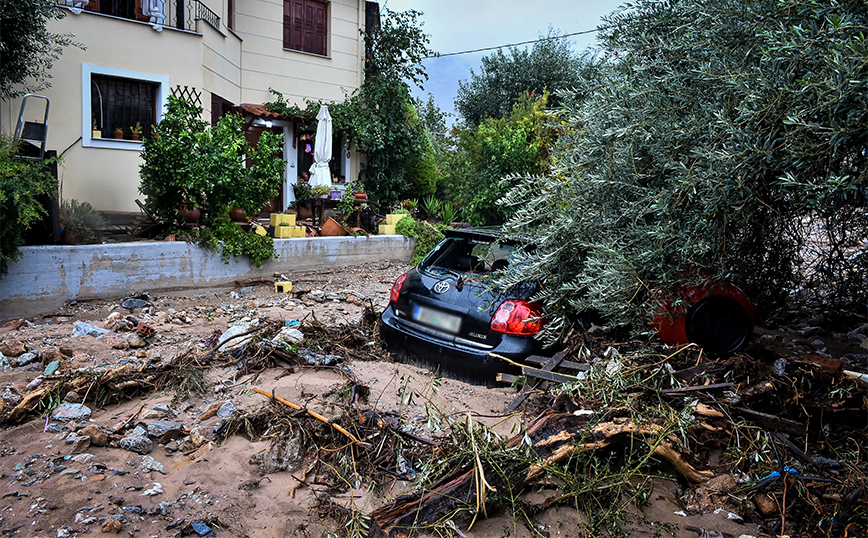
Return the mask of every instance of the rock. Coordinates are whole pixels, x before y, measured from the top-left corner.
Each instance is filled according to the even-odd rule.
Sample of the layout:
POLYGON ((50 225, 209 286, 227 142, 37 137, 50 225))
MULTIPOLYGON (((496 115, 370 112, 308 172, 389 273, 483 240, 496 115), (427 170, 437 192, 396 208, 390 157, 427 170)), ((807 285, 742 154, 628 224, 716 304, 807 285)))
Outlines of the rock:
POLYGON ((163 488, 161 484, 157 482, 154 482, 151 488, 144 491, 140 496, 152 496, 163 493, 163 488))
POLYGON ((156 460, 151 456, 145 455, 142 460, 142 465, 141 463, 140 469, 145 472, 160 472, 158 473, 166 474, 163 464, 156 460))
POLYGON ((199 416, 199 421, 204 421, 209 419, 217 415, 217 412, 219 408, 218 404, 213 404, 204 412, 199 416))
POLYGON ((153 443, 143 428, 138 427, 119 442, 119 446, 124 449, 141 454, 148 454, 153 448, 153 443))
POLYGON ((44 379, 43 376, 38 376, 29 383, 26 385, 25 390, 29 392, 30 391, 34 390, 42 383, 44 379))
POLYGON ((190 523, 190 525, 193 531, 200 536, 206 536, 212 533, 212 529, 202 521, 195 521, 190 523))
POLYGON ((122 337, 115 335, 108 334, 98 338, 100 340, 111 346, 112 348, 124 350, 129 348, 130 344, 128 340, 122 337))
POLYGON ((139 348, 146 347, 147 343, 145 339, 137 333, 131 333, 126 340, 129 347, 134 349, 139 348))
POLYGON ((179 423, 170 421, 158 420, 147 424, 147 435, 154 439, 158 439, 162 443, 183 437, 183 425, 179 423))
POLYGON ((102 328, 83 322, 75 322, 71 336, 76 337, 87 335, 89 335, 97 337, 110 332, 109 330, 102 328))
POLYGON ((90 447, 91 443, 91 437, 83 435, 75 436, 70 435, 73 439, 71 451, 73 453, 80 453, 86 450, 90 447))
POLYGON ((43 375, 47 376, 52 375, 58 371, 61 365, 60 361, 52 361, 44 368, 43 375))
POLYGON ((120 533, 123 529, 123 524, 119 520, 109 517, 104 521, 101 529, 103 533, 120 533))
POLYGON ((753 501, 757 509, 763 517, 770 517, 776 513, 777 513, 777 505, 774 500, 769 497, 768 494, 758 494, 754 496, 753 501))
POLYGON ((808 327, 802 328, 799 332, 802 337, 808 337, 818 335, 824 336, 826 332, 822 327, 816 326, 810 326, 808 327))
POLYGON ((324 291, 320 290, 314 290, 308 293, 306 297, 318 303, 322 303, 325 301, 326 295, 324 291))
POLYGON ((69 461, 86 465, 90 465, 94 458, 93 454, 88 453, 79 454, 71 457, 69 461))
POLYGON ((64 397, 63 401, 70 403, 81 403, 81 396, 77 392, 73 391, 69 391, 64 397))
POLYGON ((233 416, 238 410, 236 406, 230 402, 227 401, 219 408, 216 414, 220 418, 228 418, 233 416))
POLYGON ((91 415, 91 410, 86 405, 75 403, 61 403, 55 410, 52 416, 52 420, 66 423, 72 420, 81 421, 89 419, 91 415))
POLYGON ((15 362, 17 367, 24 366, 37 361, 39 357, 38 353, 34 352, 27 352, 18 356, 15 362))
POLYGON ((24 344, 18 341, 13 339, 8 339, 10 340, 0 342, 0 355, 3 355, 13 357, 19 356, 25 353, 26 349, 24 344))
POLYGON ((144 308, 150 305, 148 302, 141 299, 133 298, 128 298, 121 301, 121 307, 126 308, 131 310, 137 308, 144 308))
POLYGON ((97 447, 105 446, 108 440, 107 434, 98 427, 94 425, 89 425, 82 429, 79 434, 90 438, 90 444, 97 447))
POLYGON ((0 370, 6 370, 11 369, 11 365, 8 359, 1 353, 0 354, 0 370))

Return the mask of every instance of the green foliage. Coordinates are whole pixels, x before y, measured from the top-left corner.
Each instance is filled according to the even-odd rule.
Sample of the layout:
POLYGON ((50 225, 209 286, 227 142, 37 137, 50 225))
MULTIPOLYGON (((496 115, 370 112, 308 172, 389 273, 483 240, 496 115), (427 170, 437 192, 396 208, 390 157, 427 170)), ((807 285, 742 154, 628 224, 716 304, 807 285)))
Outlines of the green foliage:
POLYGON ((28 92, 37 92, 49 87, 50 70, 66 46, 82 46, 72 41, 72 34, 59 34, 48 32, 46 27, 49 21, 63 19, 66 15, 66 11, 60 8, 55 0, 3 0, 0 4, 0 71, 0 98, 5 100, 20 96, 28 92))
POLYGON ((424 200, 423 204, 423 208, 426 214, 430 217, 437 218, 441 211, 444 204, 440 199, 433 195, 428 195, 424 200))
POLYGON ((442 230, 448 226, 442 225, 433 225, 425 221, 418 221, 409 216, 399 219, 396 225, 396 233, 411 238, 417 239, 416 247, 410 261, 410 265, 417 265, 444 237, 442 230))
POLYGON ((44 214, 45 210, 37 200, 38 196, 46 194, 53 197, 57 195, 58 183, 49 170, 50 161, 36 162, 14 159, 16 148, 10 137, 0 132, 0 276, 8 271, 7 263, 21 258, 20 246, 24 245, 24 231, 44 214))
POLYGON ((536 174, 544 172, 548 166, 547 146, 551 144, 554 138, 553 131, 546 126, 547 121, 544 110, 547 102, 547 93, 540 97, 529 93, 514 105, 510 115, 499 119, 487 118, 476 129, 455 128, 456 157, 452 162, 453 167, 443 175, 457 176, 459 180, 449 182, 460 191, 447 193, 447 199, 463 208, 462 217, 475 225, 503 224, 511 209, 498 202, 515 183, 517 174, 536 174))
POLYGON ((261 236, 230 221, 227 216, 222 216, 213 221, 209 227, 198 232, 198 237, 201 247, 220 252, 222 261, 228 263, 232 256, 246 256, 258 268, 262 262, 273 257, 275 253, 273 239, 267 236, 261 236))
POLYGON ((418 221, 409 216, 400 219, 396 224, 396 233, 411 238, 418 238, 419 225, 418 221))
POLYGON ((552 316, 548 335, 566 327, 569 314, 592 306, 617 322, 641 327, 652 309, 656 290, 670 290, 706 277, 734 281, 747 290, 762 315, 782 308, 787 298, 816 278, 826 309, 863 309, 868 297, 868 256, 846 249, 868 235, 866 139, 868 80, 867 10, 861 0, 830 3, 789 0, 716 1, 688 0, 669 3, 643 1, 612 15, 600 35, 605 66, 596 77, 581 82, 585 98, 567 102, 558 119, 561 132, 553 154, 553 173, 549 178, 524 177, 505 200, 515 209, 509 229, 532 238, 539 247, 510 269, 503 282, 530 278, 544 285, 538 298, 552 316), (803 256, 808 240, 828 243, 810 258, 803 256))
POLYGON ((240 207, 246 214, 255 215, 279 192, 285 162, 279 156, 282 136, 263 131, 255 149, 249 145, 242 131, 240 119, 234 115, 223 116, 214 127, 208 128, 206 122, 200 119, 202 108, 180 99, 170 97, 166 114, 154 131, 154 136, 143 142, 140 192, 145 195, 148 208, 167 220, 181 223, 178 211, 185 203, 194 205, 206 212, 206 224, 223 215, 229 208, 240 207))
POLYGON ((80 202, 74 199, 64 199, 60 206, 60 220, 68 239, 75 243, 82 244, 97 243, 101 237, 101 231, 105 224, 103 217, 87 202, 80 202))
POLYGON ((411 99, 406 104, 406 114, 408 122, 414 136, 418 138, 421 151, 409 153, 404 161, 404 174, 409 187, 408 191, 416 196, 424 196, 432 194, 436 191, 436 165, 434 148, 431 138, 420 121, 411 99))
MULTIPOLYGON (((481 69, 478 74, 472 70, 470 81, 460 81, 454 107, 469 126, 477 126, 486 118, 500 118, 509 114, 516 102, 528 93, 541 94, 545 91, 553 92, 577 86, 582 74, 586 75, 594 70, 592 64, 572 51, 569 41, 561 37, 559 32, 550 29, 547 36, 534 44, 531 50, 510 47, 508 54, 500 50, 481 59, 481 69)), ((556 107, 559 103, 556 97, 550 105, 556 107)))

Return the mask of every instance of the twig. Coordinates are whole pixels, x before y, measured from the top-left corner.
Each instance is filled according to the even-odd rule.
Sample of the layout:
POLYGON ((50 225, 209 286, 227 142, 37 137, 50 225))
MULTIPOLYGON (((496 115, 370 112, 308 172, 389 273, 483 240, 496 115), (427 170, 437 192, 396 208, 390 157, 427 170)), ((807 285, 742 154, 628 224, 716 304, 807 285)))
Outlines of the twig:
POLYGON ((305 408, 257 388, 253 388, 253 391, 283 404, 293 409, 306 412, 311 417, 331 426, 336 430, 350 439, 355 444, 362 446, 367 446, 349 432, 340 426, 331 422, 325 417, 311 410, 305 408))

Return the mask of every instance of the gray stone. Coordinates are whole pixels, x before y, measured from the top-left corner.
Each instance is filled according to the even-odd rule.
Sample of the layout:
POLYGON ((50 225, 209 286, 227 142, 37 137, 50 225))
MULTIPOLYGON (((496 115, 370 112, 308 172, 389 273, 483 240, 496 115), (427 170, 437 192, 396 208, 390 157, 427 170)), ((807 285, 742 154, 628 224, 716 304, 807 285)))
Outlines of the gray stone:
POLYGON ((11 369, 11 365, 8 359, 1 353, 0 354, 0 370, 6 370, 11 369))
POLYGON ((322 303, 325 301, 326 295, 324 291, 320 290, 315 290, 308 293, 306 297, 318 303, 322 303))
POLYGON ((52 420, 63 422, 68 422, 72 420, 79 421, 83 421, 89 419, 91 415, 91 409, 82 404, 65 402, 58 406, 55 410, 52 416, 52 420))
POLYGON ((177 422, 161 420, 157 420, 147 424, 147 435, 152 438, 160 440, 160 442, 168 442, 170 440, 183 437, 183 425, 177 422))
POLYGON ((109 330, 102 328, 83 322, 75 322, 71 336, 73 337, 77 337, 85 335, 91 335, 97 337, 110 332, 109 330))
POLYGON ((130 348, 139 348, 146 347, 147 343, 144 338, 143 338, 137 333, 132 333, 126 338, 130 348))
MULTIPOLYGON (((856 331, 851 331, 847 333, 847 335, 848 339, 860 342, 866 338, 866 336, 856 331)), ((20 362, 20 358, 19 356, 19 360, 20 362)))
POLYGON ((236 406, 230 402, 226 402, 217 410, 217 416, 220 418, 228 418, 234 415, 238 411, 236 406))
POLYGON ((121 301, 121 306, 131 310, 137 308, 143 308, 149 306, 148 302, 140 299, 134 298, 128 298, 121 301))
POLYGON ((142 459, 142 463, 140 469, 145 472, 158 472, 164 474, 166 474, 163 464, 156 460, 151 456, 145 455, 142 459))
POLYGON ((153 448, 153 442, 145 435, 135 435, 134 432, 121 439, 119 445, 121 448, 140 454, 148 454, 153 448))
POLYGON ((36 352, 28 352, 17 357, 16 363, 17 366, 24 366, 38 360, 39 356, 36 352))
POLYGON ((248 286, 241 288, 239 291, 240 294, 243 294, 252 293, 254 290, 253 286, 248 286))

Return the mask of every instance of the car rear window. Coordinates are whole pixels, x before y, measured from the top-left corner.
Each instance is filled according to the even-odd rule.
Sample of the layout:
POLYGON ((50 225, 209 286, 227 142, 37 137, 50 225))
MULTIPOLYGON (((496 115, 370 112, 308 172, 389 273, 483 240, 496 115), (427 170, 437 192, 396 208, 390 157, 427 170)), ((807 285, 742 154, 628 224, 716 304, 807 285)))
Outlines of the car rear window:
POLYGON ((480 274, 503 269, 509 265, 513 253, 518 247, 500 244, 495 241, 485 242, 478 239, 457 238, 451 237, 443 240, 419 265, 420 270, 439 276, 445 274, 459 275, 470 272, 480 274))

